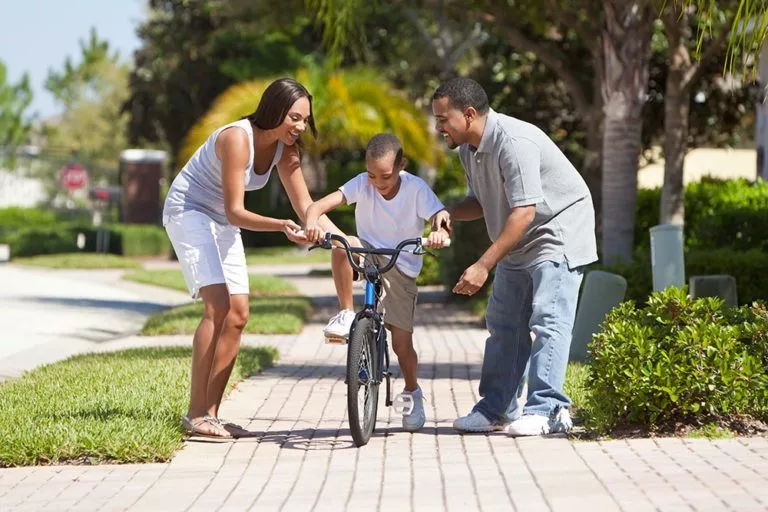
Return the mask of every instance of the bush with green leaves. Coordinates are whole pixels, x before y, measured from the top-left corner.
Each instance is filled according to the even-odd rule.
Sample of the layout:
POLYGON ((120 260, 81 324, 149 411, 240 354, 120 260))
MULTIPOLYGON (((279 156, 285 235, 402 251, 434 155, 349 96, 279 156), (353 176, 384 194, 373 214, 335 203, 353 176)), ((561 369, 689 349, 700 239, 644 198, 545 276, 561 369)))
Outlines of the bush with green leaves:
MULTIPOLYGON (((22 257, 49 254, 84 252, 96 252, 97 230, 94 226, 65 223, 20 228, 11 232, 6 239, 11 248, 12 257, 22 257), (85 237, 85 246, 81 249, 77 247, 77 238, 81 232, 85 237)), ((128 256, 152 256, 169 254, 170 242, 163 228, 152 225, 130 225, 117 224, 104 227, 109 230, 109 253, 128 256)))
MULTIPOLYGON (((757 300, 768 301, 768 252, 756 249, 741 251, 730 248, 712 249, 691 248, 685 251, 684 260, 687 280, 692 276, 724 274, 734 276, 737 286, 739 304, 749 304, 757 300)), ((603 270, 619 274, 626 279, 628 285, 626 299, 644 303, 653 290, 650 250, 641 248, 636 251, 632 261, 608 266, 599 264, 590 265, 589 270, 603 270)))
MULTIPOLYGON (((726 180, 711 178, 704 178, 699 182, 688 184, 685 189, 685 229, 684 233, 686 246, 692 248, 731 248, 740 250, 755 249, 768 249, 768 182, 760 180, 754 182, 744 179, 734 179, 726 180)), ((661 192, 657 189, 639 189, 638 195, 635 231, 635 243, 637 247, 648 248, 650 244, 649 229, 659 223, 659 208, 661 192)))
POLYGON ((730 309, 719 299, 711 298, 692 300, 683 288, 670 288, 662 292, 653 293, 646 304, 640 308, 631 302, 625 302, 611 312, 590 345, 591 369, 588 384, 589 399, 585 408, 588 428, 602 435, 620 427, 638 427, 654 431, 674 431, 681 425, 698 425, 715 422, 726 423, 746 418, 768 421, 768 310, 761 304, 730 309))

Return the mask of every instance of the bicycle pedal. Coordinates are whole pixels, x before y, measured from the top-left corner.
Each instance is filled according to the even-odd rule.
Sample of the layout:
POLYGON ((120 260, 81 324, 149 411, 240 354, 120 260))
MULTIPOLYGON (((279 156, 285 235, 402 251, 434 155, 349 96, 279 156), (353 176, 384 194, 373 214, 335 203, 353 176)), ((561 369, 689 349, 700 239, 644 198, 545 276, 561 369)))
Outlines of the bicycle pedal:
POLYGON ((346 345, 348 340, 344 337, 329 336, 325 336, 325 340, 327 344, 342 345, 346 345))
POLYGON ((405 415, 410 415, 413 409, 414 403, 412 395, 397 395, 392 403, 392 406, 397 413, 405 415))

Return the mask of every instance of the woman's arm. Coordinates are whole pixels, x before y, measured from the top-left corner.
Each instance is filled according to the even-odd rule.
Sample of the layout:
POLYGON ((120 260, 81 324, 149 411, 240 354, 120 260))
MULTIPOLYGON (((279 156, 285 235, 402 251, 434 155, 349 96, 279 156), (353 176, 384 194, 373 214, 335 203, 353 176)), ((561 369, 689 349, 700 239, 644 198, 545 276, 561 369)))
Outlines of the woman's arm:
MULTIPOLYGON (((305 180, 302 173, 300 157, 296 146, 285 146, 282 156, 278 164, 278 173, 294 210, 300 219, 302 223, 306 223, 306 211, 313 202, 308 190, 305 180)), ((325 231, 335 233, 341 235, 345 234, 337 228, 327 216, 321 215, 317 221, 317 225, 325 231)))
POLYGON ((290 236, 301 228, 289 219, 278 219, 260 215, 246 210, 244 206, 244 195, 245 191, 243 175, 243 171, 248 164, 250 150, 248 136, 243 130, 236 128, 230 128, 221 132, 216 142, 216 153, 222 164, 222 183, 224 199, 224 205, 227 219, 232 225, 254 231, 282 231, 293 241, 298 241, 290 236))

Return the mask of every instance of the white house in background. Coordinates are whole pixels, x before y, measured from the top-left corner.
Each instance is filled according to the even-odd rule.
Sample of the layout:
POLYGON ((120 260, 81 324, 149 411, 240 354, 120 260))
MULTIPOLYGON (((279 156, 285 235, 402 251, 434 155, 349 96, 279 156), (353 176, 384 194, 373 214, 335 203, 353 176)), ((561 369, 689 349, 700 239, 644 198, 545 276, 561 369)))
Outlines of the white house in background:
MULTIPOLYGON (((700 181, 702 177, 707 176, 724 179, 745 178, 754 181, 757 175, 757 158, 755 149, 731 149, 709 148, 698 148, 689 151, 686 155, 684 162, 684 184, 700 181)), ((649 164, 641 164, 638 174, 638 188, 654 188, 662 186, 664 177, 664 159, 658 159, 649 164)))
POLYGON ((41 180, 26 176, 21 173, 0 169, 0 208, 15 207, 34 207, 46 200, 46 192, 43 184, 41 180))

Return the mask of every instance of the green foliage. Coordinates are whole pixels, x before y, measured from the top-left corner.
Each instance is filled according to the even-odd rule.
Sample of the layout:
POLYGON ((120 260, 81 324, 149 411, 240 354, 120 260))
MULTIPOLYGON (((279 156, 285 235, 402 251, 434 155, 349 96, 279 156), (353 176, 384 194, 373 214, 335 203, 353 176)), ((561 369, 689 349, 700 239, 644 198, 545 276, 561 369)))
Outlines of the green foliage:
POLYGON ((760 419, 768 419, 768 312, 762 304, 733 310, 718 299, 710 298, 692 301, 683 289, 671 288, 661 292, 652 294, 645 306, 639 308, 630 302, 623 303, 609 314, 600 333, 596 334, 590 346, 591 370, 588 385, 589 390, 588 425, 600 434, 621 426, 638 426, 653 430, 673 430, 680 424, 701 424, 713 421, 729 421, 745 415, 760 419))
MULTIPOLYGON (((706 275, 727 274, 736 278, 739 304, 748 304, 757 300, 768 301, 768 273, 764 270, 768 269, 768 253, 757 249, 739 251, 727 248, 721 249, 689 249, 685 252, 684 257, 687 278, 697 275, 706 275)), ((626 298, 643 304, 652 292, 652 272, 649 250, 641 249, 635 252, 632 262, 608 266, 599 264, 590 266, 591 270, 601 269, 621 275, 627 279, 628 288, 626 298)))
POLYGON ((150 256, 168 254, 170 250, 170 243, 167 234, 163 228, 154 225, 122 224, 117 224, 109 226, 110 232, 110 252, 127 256, 150 256))
MULTIPOLYGON (((82 355, 37 369, 19 378, 0 384, 0 467, 54 464, 72 461, 81 464, 159 462, 168 461, 182 445, 183 435, 180 418, 188 403, 191 349, 179 347, 123 350, 111 353, 82 355)), ((279 355, 273 347, 242 347, 235 363, 229 386, 273 364, 279 355)))
MULTIPOLYGON (((5 240, 11 247, 13 257, 31 256, 43 254, 72 253, 78 252, 77 239, 79 233, 85 234, 85 246, 83 252, 96 252, 97 231, 96 227, 77 224, 58 223, 55 224, 21 228, 6 233, 5 240)), ((128 256, 148 256, 168 254, 170 247, 167 235, 162 228, 151 225, 117 225, 105 226, 109 231, 109 253, 128 256)))
POLYGON ((8 83, 7 68, 0 60, 0 147, 8 153, 2 156, 12 161, 15 155, 15 148, 26 142, 31 129, 30 120, 26 118, 26 112, 32 101, 32 92, 27 74, 23 75, 19 83, 15 84, 8 83))
POLYGON ((128 66, 121 62, 118 52, 112 52, 108 42, 99 38, 94 28, 88 41, 80 41, 80 54, 75 61, 68 57, 60 71, 50 70, 44 86, 64 109, 61 118, 55 123, 44 126, 47 143, 49 147, 75 151, 79 158, 89 162, 92 181, 106 180, 114 183, 117 179, 117 164, 120 151, 127 147, 126 133, 127 117, 121 107, 128 97, 128 66))
POLYGON ((8 235, 10 233, 21 228, 32 227, 49 226, 54 224, 58 221, 54 212, 50 210, 34 208, 10 207, 0 209, 0 242, 4 241, 8 235))
MULTIPOLYGON (((687 247, 696 248, 719 248, 728 247, 740 250, 768 248, 768 182, 760 180, 754 183, 742 178, 726 180, 711 178, 706 178, 701 181, 687 185, 685 189, 685 214, 684 239, 687 247)), ((645 248, 650 247, 649 229, 659 222, 660 189, 640 189, 638 193, 635 239, 637 246, 645 248)))

